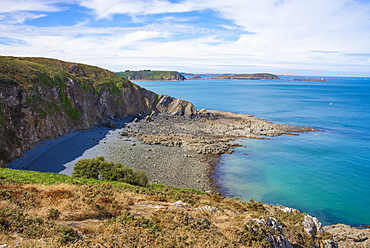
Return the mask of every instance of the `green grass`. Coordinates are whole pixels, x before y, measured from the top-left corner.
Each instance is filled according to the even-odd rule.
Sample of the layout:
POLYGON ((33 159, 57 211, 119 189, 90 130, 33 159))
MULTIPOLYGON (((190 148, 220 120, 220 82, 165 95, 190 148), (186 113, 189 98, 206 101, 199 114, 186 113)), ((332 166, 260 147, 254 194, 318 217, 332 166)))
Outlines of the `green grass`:
POLYGON ((156 94, 155 97, 156 97, 155 102, 155 104, 158 104, 160 100, 163 96, 164 96, 166 95, 162 95, 156 94))
POLYGON ((51 185, 64 183, 68 184, 85 185, 103 185, 108 183, 114 187, 129 192, 140 193, 153 196, 155 199, 165 201, 176 201, 181 200, 190 204, 194 204, 197 202, 193 195, 207 195, 208 193, 192 189, 186 188, 172 187, 172 186, 157 184, 149 184, 145 187, 132 185, 124 182, 112 181, 68 176, 63 174, 22 170, 18 170, 6 168, 0 168, 0 186, 1 184, 1 179, 9 180, 18 183, 34 184, 51 185))
POLYGON ((81 87, 85 93, 88 93, 90 88, 91 87, 87 84, 82 82, 81 84, 80 82, 81 87))
POLYGON ((89 185, 104 184, 108 183, 113 185, 114 187, 136 191, 157 191, 173 193, 174 192, 187 192, 193 194, 207 194, 204 192, 192 189, 175 187, 170 186, 166 185, 156 184, 149 184, 145 187, 131 185, 127 183, 114 181, 110 181, 87 178, 77 177, 73 177, 63 174, 54 173, 46 172, 41 172, 25 170, 19 170, 7 168, 0 168, 0 179, 4 179, 11 180, 18 183, 27 183, 48 185, 64 183, 71 184, 80 184, 89 185))
POLYGON ((59 92, 62 102, 63 107, 64 106, 66 114, 67 114, 69 118, 73 120, 77 120, 81 117, 81 113, 77 109, 73 108, 72 102, 70 98, 64 94, 64 93, 61 89, 59 92))
POLYGON ((45 86, 51 87, 58 86, 63 89, 67 89, 65 83, 68 79, 73 79, 82 82, 80 79, 87 80, 94 85, 107 84, 113 84, 120 88, 126 85, 130 85, 129 81, 123 79, 119 76, 112 72, 98 67, 82 64, 78 64, 78 67, 83 70, 86 76, 82 76, 75 73, 70 73, 69 68, 77 64, 49 58, 25 57, 20 57, 0 56, 0 83, 11 85, 17 84, 25 87, 36 84, 38 82, 45 86))
POLYGON ((6 124, 5 123, 5 117, 3 113, 3 105, 1 97, 0 99, 0 125, 6 124))
POLYGON ((130 80, 136 80, 134 79, 141 80, 146 80, 144 79, 151 80, 183 80, 185 79, 179 72, 175 71, 125 71, 127 72, 123 72, 117 73, 117 75, 130 80))

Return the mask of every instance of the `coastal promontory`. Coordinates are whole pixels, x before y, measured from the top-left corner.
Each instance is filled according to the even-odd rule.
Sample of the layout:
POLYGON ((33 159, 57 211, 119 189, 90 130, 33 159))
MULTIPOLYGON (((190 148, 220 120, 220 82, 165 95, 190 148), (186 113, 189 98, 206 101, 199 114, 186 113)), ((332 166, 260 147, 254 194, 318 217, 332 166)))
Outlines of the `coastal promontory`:
POLYGON ((127 71, 115 73, 118 75, 126 79, 131 80, 150 80, 171 81, 181 81, 185 80, 185 77, 178 72, 176 71, 159 71, 145 70, 135 71, 125 70, 127 71))
POLYGON ((147 90, 121 77, 110 71, 97 67, 47 58, 5 57, 0 57, 0 132, 2 136, 0 140, 0 162, 8 162, 20 156, 40 141, 59 137, 77 130, 83 130, 98 126, 113 126, 112 120, 119 118, 139 118, 152 113, 163 111, 174 114, 179 113, 189 115, 195 111, 194 105, 188 102, 168 97, 164 103, 172 109, 162 106, 161 96, 147 90))
POLYGON ((234 80, 238 79, 255 80, 278 80, 279 78, 278 76, 273 74, 267 73, 257 73, 253 74, 224 74, 219 76, 213 77, 210 79, 225 80, 234 80))
MULTIPOLYGON (((237 144, 230 142, 238 138, 268 139, 278 135, 296 135, 301 132, 316 131, 312 128, 277 124, 249 115, 210 110, 198 110, 189 102, 149 91, 112 72, 98 67, 46 58, 0 57, 0 162, 1 166, 21 156, 40 141, 57 138, 78 130, 85 130, 101 126, 109 130, 107 136, 101 140, 92 139, 106 151, 107 159, 124 161, 134 168, 147 170, 150 182, 146 187, 136 186, 121 182, 69 177, 67 175, 0 168, 0 246, 5 247, 208 247, 315 247, 335 248, 339 242, 336 238, 349 239, 351 247, 356 247, 352 241, 353 237, 358 238, 355 243, 366 242, 369 233, 359 232, 347 233, 350 227, 334 226, 324 230, 317 218, 288 207, 263 204, 252 199, 248 201, 221 196, 217 190, 217 185, 212 185, 212 162, 222 153, 230 153, 237 144), (116 119, 127 118, 128 122, 115 128, 116 119)), ((65 154, 54 154, 57 159, 65 154)), ((47 166, 53 166, 53 161, 47 166)))

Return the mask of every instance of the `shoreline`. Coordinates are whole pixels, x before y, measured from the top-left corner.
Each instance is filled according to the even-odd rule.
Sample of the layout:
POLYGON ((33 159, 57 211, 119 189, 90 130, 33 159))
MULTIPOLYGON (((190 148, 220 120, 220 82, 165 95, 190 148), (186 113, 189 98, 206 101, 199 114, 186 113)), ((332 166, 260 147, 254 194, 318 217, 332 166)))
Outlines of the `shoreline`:
POLYGON ((231 153, 230 149, 239 145, 230 143, 238 138, 268 139, 274 136, 285 134, 297 135, 297 132, 317 131, 315 129, 273 123, 248 115, 210 110, 199 110, 195 116, 167 115, 155 115, 131 122, 127 120, 116 120, 116 128, 110 129, 105 127, 95 128, 84 131, 78 131, 59 138, 45 141, 40 145, 29 151, 22 157, 15 160, 8 164, 9 168, 22 169, 59 173, 72 175, 74 165, 79 159, 103 156, 109 161, 121 163, 126 166, 147 171, 150 183, 156 183, 211 192, 221 194, 221 187, 217 185, 215 171, 220 155, 227 153, 231 153))
POLYGON ((73 166, 78 160, 86 158, 94 158, 100 156, 104 156, 107 161, 118 162, 135 169, 141 169, 147 171, 149 179, 149 183, 155 183, 174 186, 174 187, 191 188, 207 192, 218 193, 217 187, 213 183, 210 162, 213 158, 186 151, 180 147, 171 147, 159 145, 152 145, 146 144, 134 137, 123 137, 120 133, 123 129, 119 127, 111 129, 103 127, 87 130, 74 132, 56 139, 52 139, 41 142, 32 149, 26 152, 24 156, 14 160, 6 166, 12 169, 19 169, 58 173, 62 174, 71 175, 73 171, 73 166), (75 150, 78 146, 80 150, 75 150))
MULTIPOLYGON (((228 152, 236 145, 229 142, 236 139, 245 137, 259 139, 267 139, 272 136, 286 134, 295 135, 299 132, 318 131, 310 128, 276 124, 250 116, 216 111, 201 111, 202 115, 192 118, 181 116, 153 116, 142 119, 137 122, 125 122, 123 126, 112 129, 104 127, 83 131, 78 131, 57 139, 44 141, 41 145, 27 152, 25 156, 15 160, 8 164, 10 168, 23 163, 31 158, 28 162, 28 170, 53 172, 71 175, 75 163, 82 158, 94 158, 98 156, 104 156, 107 161, 119 162, 135 169, 142 169, 148 171, 149 183, 156 183, 184 188, 190 188, 222 195, 222 187, 217 184, 215 170, 221 155, 228 152), (68 157, 69 161, 65 163, 64 159, 66 155, 75 155, 73 149, 81 146, 85 150, 77 156, 68 157), (245 120, 249 120, 248 132, 242 135, 239 124, 246 125, 245 120), (50 167, 48 163, 52 163, 54 167, 50 167), (203 123, 198 127, 196 123, 203 123)), ((370 237, 370 229, 359 229, 358 227, 340 224, 324 226, 325 231, 332 233, 339 243, 353 245, 353 237, 362 241, 370 237)))

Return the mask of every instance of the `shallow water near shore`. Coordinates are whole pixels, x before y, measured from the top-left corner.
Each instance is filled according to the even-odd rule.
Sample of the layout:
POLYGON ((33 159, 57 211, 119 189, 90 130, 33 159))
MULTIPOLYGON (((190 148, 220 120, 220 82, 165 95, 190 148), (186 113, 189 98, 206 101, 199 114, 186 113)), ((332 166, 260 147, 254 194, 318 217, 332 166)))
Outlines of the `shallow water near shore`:
POLYGON ((367 129, 370 125, 370 80, 361 78, 326 78, 327 82, 298 81, 240 80, 227 81, 223 80, 192 80, 180 82, 152 81, 139 81, 134 83, 160 94, 165 94, 192 102, 197 109, 212 109, 249 114, 274 122, 312 127, 322 131, 301 134, 297 136, 287 135, 275 137, 270 140, 254 140, 242 139, 237 142, 247 147, 238 147, 233 154, 224 154, 216 170, 215 178, 223 193, 228 196, 240 197, 246 200, 251 198, 267 203, 284 205, 298 209, 319 218, 323 224, 343 223, 353 225, 370 224, 370 169, 370 136, 367 129))

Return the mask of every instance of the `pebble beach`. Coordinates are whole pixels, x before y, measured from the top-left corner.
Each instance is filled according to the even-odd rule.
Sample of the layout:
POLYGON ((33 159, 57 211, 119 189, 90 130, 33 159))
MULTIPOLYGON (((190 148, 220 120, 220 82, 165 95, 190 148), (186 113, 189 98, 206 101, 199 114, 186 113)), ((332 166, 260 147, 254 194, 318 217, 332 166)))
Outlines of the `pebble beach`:
POLYGON ((121 135, 122 129, 110 129, 102 127, 84 131, 80 131, 55 139, 42 142, 33 149, 26 152, 25 156, 15 160, 8 164, 8 168, 60 173, 68 175, 72 175, 74 165, 78 160, 86 158, 94 158, 100 156, 104 156, 107 161, 118 162, 135 169, 145 170, 148 174, 149 179, 149 183, 155 183, 169 185, 177 187, 190 188, 205 191, 217 192, 216 188, 213 184, 211 179, 212 169, 211 157, 200 155, 193 152, 189 152, 180 147, 171 147, 159 145, 152 145, 146 144, 133 137, 125 137, 121 135))
POLYGON ((104 127, 75 132, 61 138, 46 141, 29 151, 22 157, 8 164, 9 168, 32 170, 46 172, 52 172, 72 175, 75 163, 81 159, 102 156, 108 161, 117 162, 134 169, 140 169, 147 172, 150 183, 155 183, 212 192, 218 192, 217 187, 212 181, 214 165, 221 154, 229 152, 233 147, 239 145, 229 142, 241 137, 258 139, 285 134, 293 134, 300 132, 315 131, 310 128, 276 124, 252 116, 218 111, 200 110, 197 115, 192 117, 184 116, 156 115, 131 122, 127 120, 116 121, 116 128, 112 129, 104 127))

